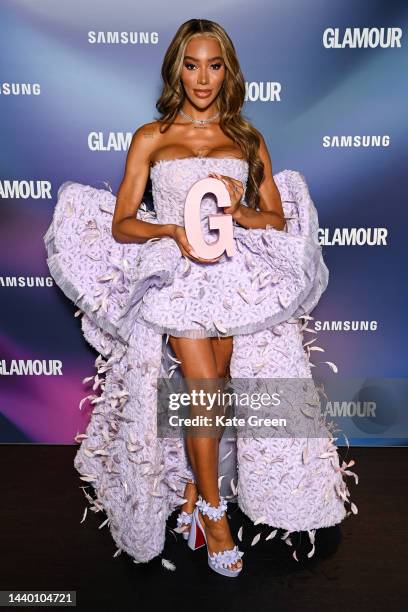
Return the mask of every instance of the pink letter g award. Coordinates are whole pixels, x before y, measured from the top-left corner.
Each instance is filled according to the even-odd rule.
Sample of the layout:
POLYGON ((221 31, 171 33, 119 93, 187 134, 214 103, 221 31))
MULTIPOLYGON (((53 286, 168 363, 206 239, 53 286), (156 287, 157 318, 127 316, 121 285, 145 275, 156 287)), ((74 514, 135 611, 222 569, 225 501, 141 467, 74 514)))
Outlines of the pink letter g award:
POLYGON ((229 193, 225 185, 221 180, 214 178, 205 178, 198 181, 192 186, 187 195, 185 202, 184 218, 186 235, 189 242, 199 257, 207 259, 211 259, 219 257, 225 251, 229 257, 235 253, 235 246, 233 238, 233 228, 232 215, 224 213, 209 215, 209 228, 219 230, 219 237, 217 241, 210 244, 205 241, 201 231, 200 216, 201 200, 206 193, 213 193, 217 200, 218 207, 229 207, 231 204, 229 193))

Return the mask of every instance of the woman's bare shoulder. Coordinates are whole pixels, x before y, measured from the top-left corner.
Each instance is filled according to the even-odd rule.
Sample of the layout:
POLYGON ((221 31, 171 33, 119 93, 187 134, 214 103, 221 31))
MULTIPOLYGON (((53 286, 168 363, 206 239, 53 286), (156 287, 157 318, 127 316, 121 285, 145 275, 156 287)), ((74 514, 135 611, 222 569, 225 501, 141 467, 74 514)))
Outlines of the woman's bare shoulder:
POLYGON ((137 128, 133 134, 132 139, 131 148, 132 148, 144 153, 145 157, 148 159, 160 145, 162 138, 159 128, 160 124, 158 121, 154 121, 142 125, 137 128))
POLYGON ((158 139, 160 135, 160 121, 154 121, 152 122, 143 124, 136 129, 132 137, 138 140, 145 139, 158 139))

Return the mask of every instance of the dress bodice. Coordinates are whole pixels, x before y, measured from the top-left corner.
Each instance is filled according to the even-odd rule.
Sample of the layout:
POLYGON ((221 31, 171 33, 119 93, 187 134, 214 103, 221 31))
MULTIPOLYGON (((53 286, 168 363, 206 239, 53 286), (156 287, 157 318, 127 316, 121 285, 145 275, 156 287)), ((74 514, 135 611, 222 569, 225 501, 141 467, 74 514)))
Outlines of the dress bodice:
MULTIPOLYGON (((184 205, 187 194, 194 183, 203 178, 208 177, 209 172, 213 171, 239 180, 243 183, 245 191, 248 175, 248 162, 243 159, 227 157, 185 157, 168 160, 160 160, 154 163, 150 170, 150 175, 152 183, 152 192, 155 211, 159 224, 173 223, 184 226, 184 205)), ((202 199, 201 210, 201 215, 203 230, 205 230, 205 222, 209 214, 221 213, 222 209, 218 208, 215 196, 207 193, 202 199)))

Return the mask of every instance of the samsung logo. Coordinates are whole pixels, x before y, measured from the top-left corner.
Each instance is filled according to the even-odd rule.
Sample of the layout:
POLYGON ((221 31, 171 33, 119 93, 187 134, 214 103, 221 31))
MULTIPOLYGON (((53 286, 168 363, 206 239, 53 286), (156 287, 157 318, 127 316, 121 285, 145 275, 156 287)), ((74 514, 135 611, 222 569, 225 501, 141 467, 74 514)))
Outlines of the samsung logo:
POLYGON ((39 288, 50 287, 54 285, 53 277, 49 276, 47 277, 41 276, 0 276, 0 287, 7 288, 21 288, 19 287, 27 288, 39 288))
POLYGON ((314 323, 314 327, 315 331, 376 331, 378 328, 378 321, 374 320, 328 320, 322 321, 317 319, 314 323))
POLYGON ((26 83, 4 82, 0 84, 0 95, 11 95, 16 96, 25 95, 40 95, 41 91, 40 84, 38 83, 26 83))
POLYGON ((88 31, 88 43, 91 44, 157 44, 159 39, 158 32, 147 32, 125 31, 88 31))
POLYGON ((358 148, 362 147, 366 148, 381 147, 388 147, 390 144, 390 135, 357 135, 327 136, 329 135, 323 137, 323 148, 358 148))

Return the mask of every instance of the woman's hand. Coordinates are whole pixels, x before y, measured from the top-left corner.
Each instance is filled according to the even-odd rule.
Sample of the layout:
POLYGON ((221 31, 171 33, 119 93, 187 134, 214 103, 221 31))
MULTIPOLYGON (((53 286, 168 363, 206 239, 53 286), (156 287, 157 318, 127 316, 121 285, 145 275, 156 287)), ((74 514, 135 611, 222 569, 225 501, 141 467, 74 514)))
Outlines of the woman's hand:
POLYGON ((183 255, 197 262, 206 263, 211 263, 219 261, 219 257, 215 259, 204 259, 199 257, 195 252, 193 248, 188 241, 185 230, 184 226, 175 225, 171 236, 176 242, 182 254, 183 255))
POLYGON ((224 213, 233 215, 238 209, 244 192, 244 187, 241 181, 228 176, 219 174, 214 172, 210 172, 209 176, 223 181, 226 186, 230 196, 231 202, 231 206, 223 208, 224 213))

